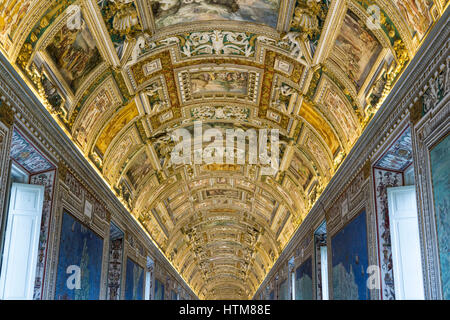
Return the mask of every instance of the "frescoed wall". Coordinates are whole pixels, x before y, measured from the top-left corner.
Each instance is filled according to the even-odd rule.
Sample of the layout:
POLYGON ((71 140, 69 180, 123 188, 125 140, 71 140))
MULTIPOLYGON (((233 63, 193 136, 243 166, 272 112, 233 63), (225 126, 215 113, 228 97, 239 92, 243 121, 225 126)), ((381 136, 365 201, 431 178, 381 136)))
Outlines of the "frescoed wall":
POLYGON ((365 210, 353 220, 333 237, 331 241, 332 251, 332 277, 333 299, 338 300, 370 300, 369 291, 367 287, 367 280, 368 276, 366 272, 368 267, 368 257, 366 215, 365 210))
POLYGON ((295 278, 295 300, 313 300, 313 294, 312 271, 312 258, 310 257, 305 261, 296 269, 295 278))
MULTIPOLYGON (((4 39, 10 47, 0 59, 1 101, 13 106, 19 129, 30 132, 58 167, 46 168, 39 156, 25 148, 14 150, 20 165, 38 170, 30 182, 44 185, 55 197, 44 202, 43 224, 47 226, 47 211, 55 202, 47 244, 45 229, 40 240, 38 274, 47 266, 41 281, 42 298, 80 298, 90 298, 90 292, 73 294, 63 286, 57 288, 68 276, 66 267, 73 254, 79 261, 83 277, 99 276, 100 268, 90 269, 92 264, 102 265, 102 254, 90 252, 109 238, 109 222, 115 219, 127 234, 136 235, 138 245, 146 255, 155 252, 154 244, 138 232, 140 226, 120 205, 126 202, 132 215, 138 219, 159 215, 154 227, 147 230, 180 272, 184 254, 197 251, 183 248, 182 234, 175 234, 185 226, 172 226, 185 211, 191 185, 212 185, 195 191, 194 198, 216 222, 210 224, 214 229, 226 227, 210 208, 212 203, 223 206, 253 203, 255 211, 273 222, 274 240, 268 227, 264 231, 247 228, 249 241, 240 242, 250 250, 235 251, 246 259, 259 238, 263 255, 255 251, 258 265, 250 266, 256 272, 257 284, 265 278, 273 263, 284 257, 279 255, 294 232, 300 237, 305 228, 326 217, 330 235, 346 238, 339 231, 366 206, 369 236, 369 256, 382 270, 391 268, 389 226, 386 216, 384 198, 374 200, 374 193, 396 183, 397 173, 365 170, 366 164, 373 165, 372 155, 380 154, 378 148, 391 140, 390 131, 411 115, 403 105, 411 106, 410 97, 427 100, 446 95, 449 80, 447 53, 435 34, 449 35, 438 28, 428 33, 431 25, 446 9, 444 0, 408 0, 376 1, 383 11, 382 27, 375 31, 367 27, 365 1, 267 0, 101 0, 93 2, 66 0, 0 0, 0 44, 5 50, 4 39), (302 159, 292 159, 290 146, 284 164, 291 170, 289 186, 283 175, 261 179, 257 169, 232 166, 207 166, 181 173, 158 163, 161 148, 154 155, 153 138, 180 125, 192 126, 191 110, 209 108, 212 120, 244 122, 237 111, 230 111, 230 117, 223 117, 223 108, 243 108, 249 108, 245 120, 251 128, 276 121, 302 159), (366 105, 373 84, 385 77, 409 81, 401 90, 402 102, 395 94, 384 109, 366 105), (357 138, 372 118, 371 128, 340 170, 338 184, 327 184, 352 145, 343 143, 345 126, 355 132, 350 140, 357 138), (318 98, 326 103, 330 114, 339 108, 341 117, 328 117, 318 105, 303 106, 300 97, 307 104, 313 100, 317 86, 325 75, 337 86, 335 91, 326 91, 318 98), (111 76, 126 107, 106 108, 113 98, 103 91, 95 101, 91 95, 106 76, 111 76), (82 4, 83 19, 79 30, 59 29, 65 24, 68 4, 82 4), (245 100, 221 107, 210 95, 217 92, 223 95, 256 97, 250 107, 245 100), (94 159, 110 188, 105 187, 102 180, 70 143, 80 143, 85 158, 94 159), (293 17, 297 28, 306 21, 311 27, 309 39, 318 39, 325 28, 321 43, 314 44, 302 41, 306 32, 295 33, 293 17), (145 38, 138 66, 128 59, 133 42, 141 40, 145 38), (124 147, 124 154, 115 151, 116 145, 131 131, 136 131, 136 140, 124 147), (181 92, 178 71, 193 68, 194 83, 187 81, 181 92), (295 90, 300 100, 281 98, 276 102, 277 90, 295 90), (352 184, 348 193, 338 189, 349 185, 360 169, 364 171, 361 183, 352 184), (139 165, 133 162, 142 145, 149 160, 139 165), (260 190, 276 195, 278 212, 272 212, 270 201, 260 190), (419 52, 417 41, 410 39, 407 26, 426 43, 419 52), (78 220, 65 227, 70 216, 61 212, 64 204, 78 220), (130 184, 129 192, 110 193, 123 182, 130 184), (418 63, 414 74, 399 67, 408 62, 418 63), (326 10, 317 7, 336 5, 325 26, 326 10), (278 30, 251 24, 242 28, 242 22, 254 22, 273 27, 279 24, 278 30), (437 69, 440 73, 436 85, 428 79, 437 69), (192 98, 181 101, 183 92, 193 89, 192 98), (375 108, 389 116, 370 118, 375 108), (149 203, 136 197, 145 187, 147 199, 149 203), (213 179, 218 176, 230 176, 224 184, 213 179), (49 122, 50 117, 61 120, 56 123, 62 130, 49 122), (64 106, 60 110, 47 106, 45 99, 52 105, 64 106), (51 171, 55 180, 54 186, 48 185, 51 171), (72 176, 79 180, 79 187, 70 181, 72 176), (189 27, 182 31, 181 22, 187 22, 189 27), (153 202, 153 194, 165 197, 153 202), (123 60, 118 62, 113 47, 123 60), (54 96, 48 82, 54 82, 54 96), (322 191, 320 202, 313 206, 322 191), (259 186, 250 192, 252 184, 259 186)), ((433 179, 439 238, 446 229, 447 202, 441 203, 442 173, 433 179)), ((341 252, 341 266, 346 275, 354 272, 359 298, 361 297, 355 261, 361 264, 362 256, 341 252), (346 253, 351 255, 347 270, 346 253)), ((104 243, 102 283, 96 298, 106 296, 108 262, 108 244, 104 243)), ((160 299, 170 298, 173 287, 164 275, 158 290, 160 299)), ((198 247, 203 249, 217 232, 210 228, 198 247)), ((112 249, 122 255, 129 252, 126 239, 112 249)), ((122 260, 121 271, 113 275, 126 280, 127 261, 122 260)), ((389 80, 382 90, 387 96, 398 80, 389 80)), ((283 291, 273 285, 272 298, 283 298, 283 291)), ((198 263, 194 268, 198 277, 204 267, 211 269, 210 265, 198 263)), ((382 288, 390 288, 389 277, 382 273, 382 288)), ((433 205, 431 193, 423 193, 423 200, 433 205)), ((437 114, 434 109, 429 122, 440 123, 444 117, 432 119, 437 114)), ((432 170, 441 171, 442 160, 434 162, 432 170)), ((415 127, 424 113, 411 121, 411 129, 415 127)), ((139 252, 139 259, 132 254, 134 260, 143 265, 143 255, 139 252)), ((427 276, 440 274, 427 266, 427 276)), ((123 280, 119 296, 124 296, 125 284, 123 280)), ((168 264, 163 256, 157 256, 161 264, 168 264)), ((427 167, 416 165, 416 173, 427 167)), ((352 291, 339 287, 343 295, 352 291)), ((444 236, 440 250, 446 250, 444 236)), ((427 206, 421 214, 432 211, 427 206)), ((269 291, 263 286, 265 298, 269 291)), ((194 284, 203 281, 192 278, 194 284)))
POLYGON ((155 279, 155 291, 154 300, 164 300, 165 294, 165 288, 164 284, 160 281, 161 280, 155 279))
POLYGON ((127 259, 126 272, 125 295, 125 300, 144 300, 144 271, 142 267, 141 267, 129 258, 127 259))
POLYGON ((92 231, 83 225, 68 213, 64 212, 62 220, 60 244, 56 279, 55 300, 98 300, 100 292, 102 264, 103 246, 103 240, 92 231), (77 285, 75 274, 79 271, 81 282, 77 285))
POLYGON ((450 209, 450 196, 449 192, 450 188, 450 135, 446 135, 448 136, 443 140, 430 151, 430 155, 432 176, 432 182, 436 223, 440 262, 442 290, 444 299, 450 300, 450 217, 449 213, 450 209))

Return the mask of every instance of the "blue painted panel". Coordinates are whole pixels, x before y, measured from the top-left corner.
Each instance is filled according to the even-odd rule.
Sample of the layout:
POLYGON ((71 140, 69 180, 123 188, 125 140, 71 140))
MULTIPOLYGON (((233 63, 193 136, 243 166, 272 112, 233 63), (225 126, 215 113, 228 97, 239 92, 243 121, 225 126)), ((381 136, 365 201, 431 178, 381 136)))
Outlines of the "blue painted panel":
POLYGON ((333 298, 336 300, 366 300, 370 299, 369 290, 367 286, 368 275, 367 273, 368 263, 366 213, 363 211, 353 220, 333 237, 331 241, 332 253, 332 278, 333 298))

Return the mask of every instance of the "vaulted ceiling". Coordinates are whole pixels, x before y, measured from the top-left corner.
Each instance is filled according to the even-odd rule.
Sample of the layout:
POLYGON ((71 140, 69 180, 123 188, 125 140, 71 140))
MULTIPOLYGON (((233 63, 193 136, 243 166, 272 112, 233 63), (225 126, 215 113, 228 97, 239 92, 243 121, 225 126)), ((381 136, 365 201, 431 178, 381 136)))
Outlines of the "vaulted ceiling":
POLYGON ((246 299, 251 297, 379 107, 447 4, 444 0, 133 0, 4 0, 0 4, 0 43, 2 51, 17 68, 73 142, 95 168, 200 298, 246 299), (280 130, 280 170, 274 175, 262 175, 261 165, 241 164, 208 164, 174 165, 169 158, 174 144, 170 134, 177 128, 185 128, 191 131, 195 120, 201 120, 206 127, 224 131, 228 128, 274 128, 280 130))

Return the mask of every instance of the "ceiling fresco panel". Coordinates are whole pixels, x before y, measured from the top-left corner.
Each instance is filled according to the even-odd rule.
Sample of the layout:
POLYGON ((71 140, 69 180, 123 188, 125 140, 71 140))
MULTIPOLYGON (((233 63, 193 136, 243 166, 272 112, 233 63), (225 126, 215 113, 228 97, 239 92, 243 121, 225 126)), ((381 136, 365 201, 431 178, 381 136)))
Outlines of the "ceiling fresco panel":
POLYGON ((96 149, 103 155, 106 151, 109 145, 119 131, 120 131, 131 122, 134 118, 136 118, 139 114, 134 101, 133 101, 116 113, 113 119, 111 119, 101 133, 96 143, 96 149))

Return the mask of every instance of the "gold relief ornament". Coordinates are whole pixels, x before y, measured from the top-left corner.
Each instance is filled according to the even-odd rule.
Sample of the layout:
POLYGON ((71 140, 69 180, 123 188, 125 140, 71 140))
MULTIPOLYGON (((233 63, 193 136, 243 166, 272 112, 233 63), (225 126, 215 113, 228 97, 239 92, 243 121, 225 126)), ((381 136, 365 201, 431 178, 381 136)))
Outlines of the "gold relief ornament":
POLYGON ((134 1, 126 0, 117 0, 113 1, 109 0, 107 5, 106 10, 105 18, 108 20, 112 19, 112 26, 113 30, 109 30, 114 34, 122 36, 132 37, 132 34, 142 30, 140 25, 138 13, 134 5, 134 1))
POLYGON ((304 40, 308 35, 310 38, 314 38, 320 33, 319 24, 319 19, 323 20, 325 17, 325 12, 321 3, 321 0, 297 0, 296 6, 294 10, 294 15, 292 20, 290 24, 291 28, 297 30, 301 32, 301 36, 304 40))

